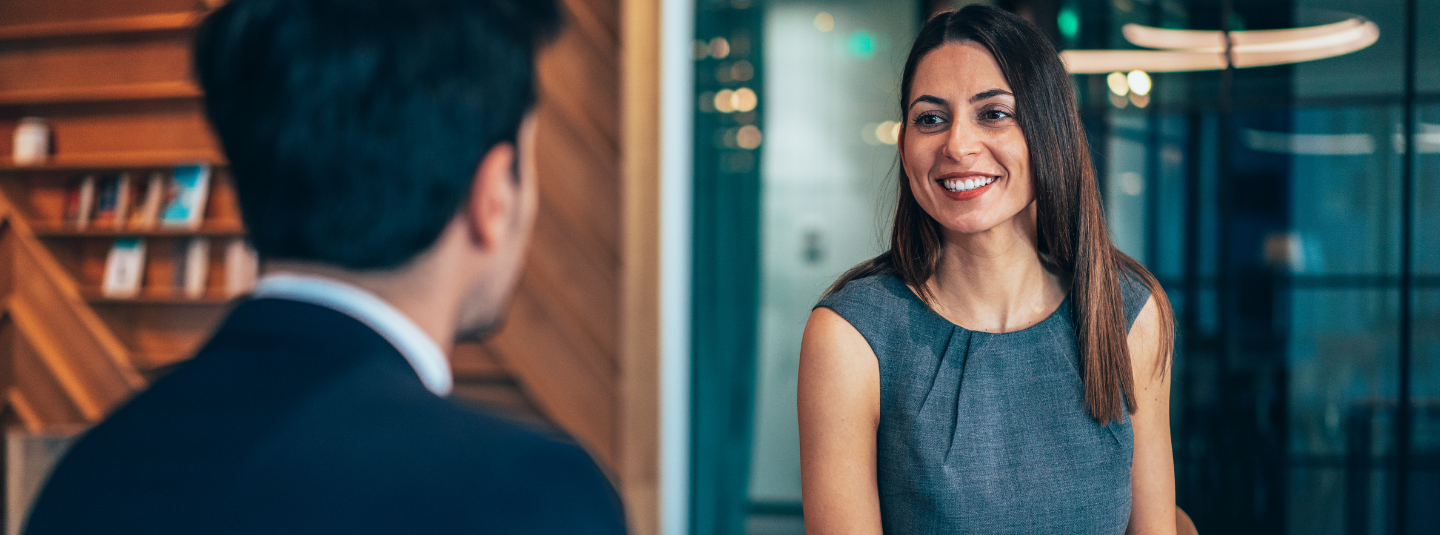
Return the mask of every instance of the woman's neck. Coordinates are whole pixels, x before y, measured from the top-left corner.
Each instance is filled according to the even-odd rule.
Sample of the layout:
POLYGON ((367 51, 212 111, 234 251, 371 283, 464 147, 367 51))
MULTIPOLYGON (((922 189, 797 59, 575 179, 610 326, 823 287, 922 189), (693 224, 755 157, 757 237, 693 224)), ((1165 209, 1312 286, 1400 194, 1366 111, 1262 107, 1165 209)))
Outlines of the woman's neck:
POLYGON ((984 232, 973 234, 945 233, 943 250, 935 273, 927 284, 933 298, 931 306, 952 322, 971 330, 987 332, 1012 332, 1032 326, 1050 316, 1065 298, 1066 288, 1060 276, 1047 269, 1038 254, 1033 204, 1010 220, 984 232))

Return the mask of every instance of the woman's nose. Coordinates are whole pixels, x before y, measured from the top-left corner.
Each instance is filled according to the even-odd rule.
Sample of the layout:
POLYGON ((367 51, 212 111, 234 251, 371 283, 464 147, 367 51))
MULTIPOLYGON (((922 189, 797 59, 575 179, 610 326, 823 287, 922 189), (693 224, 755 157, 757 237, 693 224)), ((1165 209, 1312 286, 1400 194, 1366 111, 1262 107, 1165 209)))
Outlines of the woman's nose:
POLYGON ((949 131, 943 149, 944 156, 956 161, 963 161, 981 153, 982 147, 979 136, 975 130, 975 126, 961 122, 956 122, 949 131))

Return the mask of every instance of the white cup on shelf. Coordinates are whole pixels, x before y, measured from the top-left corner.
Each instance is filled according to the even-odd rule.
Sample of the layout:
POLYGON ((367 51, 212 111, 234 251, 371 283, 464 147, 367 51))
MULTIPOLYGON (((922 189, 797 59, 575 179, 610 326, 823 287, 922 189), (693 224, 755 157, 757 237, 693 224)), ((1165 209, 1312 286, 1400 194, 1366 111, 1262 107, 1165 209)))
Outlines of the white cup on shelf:
POLYGON ((13 160, 15 165, 23 166, 44 164, 48 160, 50 153, 51 132, 48 123, 41 117, 25 117, 20 119, 14 133, 13 148, 13 160))

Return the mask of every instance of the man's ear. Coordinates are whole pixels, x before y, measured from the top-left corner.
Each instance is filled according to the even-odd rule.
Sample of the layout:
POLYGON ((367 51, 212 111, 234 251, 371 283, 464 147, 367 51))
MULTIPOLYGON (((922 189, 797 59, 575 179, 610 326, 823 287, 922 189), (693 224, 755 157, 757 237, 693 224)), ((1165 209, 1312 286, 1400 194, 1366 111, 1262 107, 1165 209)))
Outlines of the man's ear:
POLYGON ((508 234, 515 219, 515 212, 520 209, 521 193, 515 174, 517 154, 514 143, 501 142, 494 145, 481 160, 475 172, 465 215, 473 244, 479 248, 490 250, 508 234))

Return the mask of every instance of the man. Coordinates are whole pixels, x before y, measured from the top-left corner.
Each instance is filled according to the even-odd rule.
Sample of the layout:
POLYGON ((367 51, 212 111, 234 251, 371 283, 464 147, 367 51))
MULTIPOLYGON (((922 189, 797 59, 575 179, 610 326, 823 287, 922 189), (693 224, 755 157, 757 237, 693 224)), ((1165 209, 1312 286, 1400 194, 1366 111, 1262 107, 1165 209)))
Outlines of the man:
POLYGON ((139 395, 83 437, 54 471, 28 521, 29 534, 370 533, 615 534, 625 531, 615 492, 590 458, 577 446, 458 406, 445 399, 453 381, 445 354, 455 343, 493 330, 517 281, 536 206, 532 69, 535 50, 559 25, 551 0, 234 0, 208 17, 197 34, 195 60, 208 114, 229 158, 244 218, 266 270, 252 298, 239 304, 195 357, 139 395))

